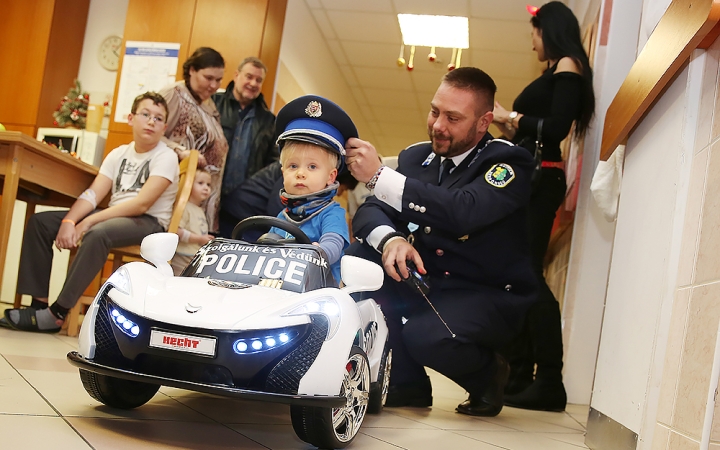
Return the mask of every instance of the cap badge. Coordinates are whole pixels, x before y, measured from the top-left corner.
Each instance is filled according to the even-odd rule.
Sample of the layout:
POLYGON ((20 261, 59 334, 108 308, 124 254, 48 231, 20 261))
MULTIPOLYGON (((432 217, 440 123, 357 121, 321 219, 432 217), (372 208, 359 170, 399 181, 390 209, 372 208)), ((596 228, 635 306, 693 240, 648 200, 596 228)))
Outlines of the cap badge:
POLYGON ((321 105, 319 102, 315 101, 311 101, 307 106, 305 109, 305 113, 310 117, 316 118, 321 116, 322 114, 322 110, 321 105))

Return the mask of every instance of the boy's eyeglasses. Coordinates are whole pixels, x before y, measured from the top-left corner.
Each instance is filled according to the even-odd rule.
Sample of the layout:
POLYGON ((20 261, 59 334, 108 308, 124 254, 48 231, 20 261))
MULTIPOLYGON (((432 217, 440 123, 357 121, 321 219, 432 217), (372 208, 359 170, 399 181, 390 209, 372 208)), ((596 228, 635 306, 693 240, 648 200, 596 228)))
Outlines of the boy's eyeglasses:
POLYGON ((146 122, 150 121, 152 119, 153 123, 156 124, 162 124, 165 122, 165 118, 161 116, 157 116, 151 115, 145 112, 140 112, 142 113, 138 113, 135 115, 140 117, 146 122))

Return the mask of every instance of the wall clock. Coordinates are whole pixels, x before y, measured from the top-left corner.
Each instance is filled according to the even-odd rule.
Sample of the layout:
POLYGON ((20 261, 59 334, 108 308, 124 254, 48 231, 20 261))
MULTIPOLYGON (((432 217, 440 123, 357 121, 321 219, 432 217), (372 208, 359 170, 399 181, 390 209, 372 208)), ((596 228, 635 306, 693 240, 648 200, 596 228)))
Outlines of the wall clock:
POLYGON ((106 69, 112 71, 116 71, 119 65, 120 53, 122 45, 122 37, 114 35, 104 39, 100 46, 98 53, 98 60, 101 66, 106 69))

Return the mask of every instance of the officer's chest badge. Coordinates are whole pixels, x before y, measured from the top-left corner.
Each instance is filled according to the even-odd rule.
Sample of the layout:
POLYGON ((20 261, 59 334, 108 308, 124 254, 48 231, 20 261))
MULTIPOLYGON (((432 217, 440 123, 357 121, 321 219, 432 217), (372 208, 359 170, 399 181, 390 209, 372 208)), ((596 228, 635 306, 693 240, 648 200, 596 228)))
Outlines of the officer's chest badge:
POLYGON ((486 173, 484 177, 489 184, 498 188, 503 188, 509 184, 515 177, 514 171, 510 165, 503 163, 499 163, 491 167, 486 173))
POLYGON ((469 239, 469 235, 465 234, 467 235, 461 236, 463 237, 458 238, 459 241, 464 242, 469 239))
POLYGON ((320 103, 316 101, 311 101, 307 106, 305 109, 305 113, 310 117, 317 118, 321 116, 322 114, 322 108, 320 103))

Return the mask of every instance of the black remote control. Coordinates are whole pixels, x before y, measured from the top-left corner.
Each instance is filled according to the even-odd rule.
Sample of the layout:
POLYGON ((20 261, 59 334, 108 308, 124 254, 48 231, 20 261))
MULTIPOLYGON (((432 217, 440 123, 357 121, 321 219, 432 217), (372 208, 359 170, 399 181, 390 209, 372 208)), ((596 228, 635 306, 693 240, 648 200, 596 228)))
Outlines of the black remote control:
POLYGON ((407 260, 406 265, 409 271, 410 275, 408 278, 404 278, 397 264, 395 266, 396 269, 401 278, 413 288, 425 296, 429 294, 430 287, 429 280, 424 276, 419 273, 415 264, 412 260, 407 260))

